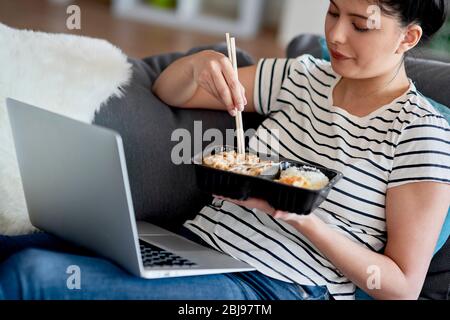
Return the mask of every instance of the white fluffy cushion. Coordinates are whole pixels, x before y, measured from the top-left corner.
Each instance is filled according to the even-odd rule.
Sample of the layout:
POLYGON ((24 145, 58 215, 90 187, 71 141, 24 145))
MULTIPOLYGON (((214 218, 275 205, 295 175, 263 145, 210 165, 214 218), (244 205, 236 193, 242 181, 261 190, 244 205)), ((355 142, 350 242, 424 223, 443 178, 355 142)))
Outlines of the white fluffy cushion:
POLYGON ((0 23, 0 59, 1 63, 0 76, 0 234, 14 235, 30 233, 34 230, 29 221, 9 122, 6 112, 6 98, 10 97, 88 123, 92 122, 96 111, 111 97, 121 95, 121 87, 127 84, 131 76, 131 65, 127 62, 127 58, 120 50, 104 40, 61 34, 54 34, 12 29, 0 23))

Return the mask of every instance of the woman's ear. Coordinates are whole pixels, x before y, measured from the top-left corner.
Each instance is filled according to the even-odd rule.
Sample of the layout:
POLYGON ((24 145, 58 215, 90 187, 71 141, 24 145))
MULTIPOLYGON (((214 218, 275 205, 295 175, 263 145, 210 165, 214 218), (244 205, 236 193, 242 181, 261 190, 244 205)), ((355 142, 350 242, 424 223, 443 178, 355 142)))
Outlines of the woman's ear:
POLYGON ((408 26, 402 34, 402 38, 399 46, 396 52, 398 54, 403 54, 414 48, 420 41, 422 37, 423 33, 423 31, 420 25, 414 24, 409 26, 408 26))

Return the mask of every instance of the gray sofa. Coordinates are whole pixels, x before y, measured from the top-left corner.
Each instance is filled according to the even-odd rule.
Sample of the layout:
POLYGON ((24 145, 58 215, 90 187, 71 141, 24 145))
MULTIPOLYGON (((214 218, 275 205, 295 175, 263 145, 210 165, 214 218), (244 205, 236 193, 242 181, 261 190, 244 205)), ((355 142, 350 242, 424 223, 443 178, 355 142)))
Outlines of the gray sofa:
MULTIPOLYGON (((200 192, 196 187, 193 167, 189 165, 175 166, 171 160, 171 150, 179 141, 171 141, 172 132, 179 128, 187 129, 195 139, 204 140, 199 137, 194 137, 194 121, 201 121, 203 132, 210 128, 216 128, 224 132, 228 128, 234 128, 234 120, 223 112, 191 110, 184 110, 168 107, 151 93, 152 84, 165 67, 182 56, 206 49, 212 49, 225 53, 227 47, 223 44, 210 47, 197 48, 185 53, 174 53, 151 57, 141 60, 129 59, 133 65, 133 78, 129 86, 124 89, 125 97, 111 99, 96 115, 94 122, 99 125, 115 129, 123 138, 133 200, 138 220, 146 220, 171 230, 177 232, 184 221, 195 216, 203 206, 211 200, 211 196, 200 192)), ((422 92, 443 104, 450 105, 450 95, 445 85, 450 83, 450 64, 408 59, 408 69, 422 92)), ((422 299, 448 299, 450 278, 450 241, 433 259, 422 295, 422 299)), ((318 37, 309 35, 303 35, 293 40, 288 48, 287 57, 296 57, 306 52, 321 58, 322 53, 318 37)), ((244 125, 248 128, 256 128, 263 118, 256 114, 245 114, 244 125)), ((239 50, 238 55, 239 66, 251 65, 255 62, 248 54, 239 50)), ((203 147, 210 143, 204 142, 203 147)))

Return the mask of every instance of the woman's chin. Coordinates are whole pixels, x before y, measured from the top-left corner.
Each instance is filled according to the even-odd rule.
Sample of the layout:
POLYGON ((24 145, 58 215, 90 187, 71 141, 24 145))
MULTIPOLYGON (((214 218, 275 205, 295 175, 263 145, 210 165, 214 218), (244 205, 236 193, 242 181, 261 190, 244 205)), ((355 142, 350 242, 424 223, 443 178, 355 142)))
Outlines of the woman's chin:
POLYGON ((354 62, 349 59, 345 60, 337 60, 332 58, 331 61, 331 65, 334 71, 339 75, 344 78, 351 78, 353 77, 351 76, 355 74, 354 70, 355 70, 354 62))

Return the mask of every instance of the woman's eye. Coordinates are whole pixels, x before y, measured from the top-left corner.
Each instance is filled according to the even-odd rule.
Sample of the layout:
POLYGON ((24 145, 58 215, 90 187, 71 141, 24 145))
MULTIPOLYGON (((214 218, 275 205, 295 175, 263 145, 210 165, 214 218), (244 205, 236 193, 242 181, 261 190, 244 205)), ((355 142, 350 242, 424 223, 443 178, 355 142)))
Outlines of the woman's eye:
POLYGON ((354 29, 358 32, 367 32, 371 29, 366 28, 362 28, 358 27, 354 22, 353 25, 354 29))
POLYGON ((331 16, 337 18, 335 17, 339 17, 339 15, 340 14, 336 13, 330 11, 327 13, 331 16))

